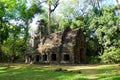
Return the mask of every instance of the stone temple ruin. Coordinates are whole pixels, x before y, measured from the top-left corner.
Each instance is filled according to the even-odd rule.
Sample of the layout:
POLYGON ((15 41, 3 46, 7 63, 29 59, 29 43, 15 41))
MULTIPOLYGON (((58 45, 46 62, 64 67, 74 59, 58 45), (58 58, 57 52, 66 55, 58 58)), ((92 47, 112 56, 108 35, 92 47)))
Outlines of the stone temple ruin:
POLYGON ((53 63, 57 64, 62 63, 79 64, 86 63, 86 43, 85 36, 83 34, 82 30, 78 28, 77 29, 73 29, 73 30, 68 27, 67 26, 64 30, 57 32, 51 34, 44 37, 40 38, 40 35, 37 33, 34 34, 34 36, 32 36, 28 43, 29 43, 27 48, 26 51, 26 63, 53 63))

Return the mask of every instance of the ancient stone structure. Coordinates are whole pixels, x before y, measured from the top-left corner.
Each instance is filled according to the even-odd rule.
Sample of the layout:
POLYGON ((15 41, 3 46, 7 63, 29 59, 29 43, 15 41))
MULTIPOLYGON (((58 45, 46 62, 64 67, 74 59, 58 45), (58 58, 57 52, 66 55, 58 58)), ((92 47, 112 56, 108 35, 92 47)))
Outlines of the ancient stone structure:
POLYGON ((63 30, 55 33, 53 33, 44 37, 41 39, 40 39, 38 34, 36 34, 30 39, 28 47, 26 51, 26 62, 30 62, 33 61, 31 62, 44 63, 66 63, 75 64, 86 63, 86 42, 85 37, 81 29, 77 28, 78 29, 73 29, 73 30, 68 27, 65 27, 67 28, 63 30))

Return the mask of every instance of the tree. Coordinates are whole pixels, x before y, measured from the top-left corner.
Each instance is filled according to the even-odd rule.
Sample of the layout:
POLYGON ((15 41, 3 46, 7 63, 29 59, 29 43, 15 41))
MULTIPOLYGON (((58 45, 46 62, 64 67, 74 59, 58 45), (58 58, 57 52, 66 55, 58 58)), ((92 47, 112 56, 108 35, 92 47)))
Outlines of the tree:
POLYGON ((119 3, 119 1, 117 0, 115 0, 118 5, 119 3))
POLYGON ((29 25, 32 20, 32 18, 33 18, 35 14, 40 13, 42 13, 43 9, 42 11, 41 6, 39 6, 36 4, 34 3, 30 5, 32 6, 29 7, 25 4, 27 3, 23 3, 22 5, 21 3, 19 7, 18 5, 20 17, 20 19, 25 23, 21 25, 24 25, 25 35, 24 39, 26 43, 26 41, 29 35, 29 25))
POLYGON ((120 48, 112 47, 108 48, 110 49, 105 49, 103 53, 103 54, 100 55, 101 61, 103 63, 119 63, 120 61, 120 48))
POLYGON ((50 35, 51 31, 51 27, 50 29, 51 23, 51 13, 54 12, 54 11, 57 7, 59 3, 59 0, 54 0, 53 2, 50 0, 48 0, 49 9, 48 12, 48 32, 50 35), (52 7, 53 7, 53 8, 52 9, 52 7))
POLYGON ((91 21, 90 26, 91 24, 90 28, 95 31, 95 33, 97 36, 100 43, 101 44, 105 47, 103 48, 107 48, 113 45, 116 46, 115 44, 114 44, 116 40, 114 40, 118 37, 119 31, 119 27, 116 23, 116 20, 119 18, 115 16, 114 13, 114 9, 109 8, 111 7, 106 7, 102 9, 102 14, 103 15, 97 16, 91 21))
POLYGON ((100 9, 101 8, 100 3, 101 5, 103 0, 86 0, 83 2, 87 5, 88 3, 88 6, 92 6, 94 9, 96 7, 100 9))
POLYGON ((11 35, 5 42, 4 40, 4 42, 1 49, 3 50, 1 51, 5 54, 3 55, 8 57, 7 58, 8 62, 14 62, 15 58, 16 58, 23 55, 23 54, 25 50, 25 45, 23 40, 18 38, 14 40, 14 37, 13 39, 11 35))
POLYGON ((6 16, 5 14, 6 10, 5 11, 6 7, 5 9, 5 3, 0 1, 0 42, 3 43, 3 42, 8 36, 8 28, 6 24, 7 21, 5 21, 7 20, 2 18, 6 16))
MULTIPOLYGON (((8 1, 4 0, 0 0, 0 42, 2 46, 4 41, 5 41, 5 39, 6 41, 9 36, 10 22, 14 17, 15 19, 16 13, 15 14, 16 10, 15 12, 16 3, 15 0, 8 1), (14 7, 13 8, 13 6, 14 6, 14 7)), ((1 53, 1 55, 3 55, 2 52, 1 53)), ((1 46, 0 49, 1 50, 1 46)))
POLYGON ((79 1, 77 0, 69 0, 69 2, 68 2, 64 0, 60 0, 60 3, 57 9, 53 15, 55 16, 52 16, 56 22, 57 23, 58 23, 57 29, 55 30, 60 30, 66 27, 71 25, 72 21, 74 21, 76 18, 77 17, 80 15, 80 11, 78 10, 79 6, 79 1), (70 5, 73 4, 75 5, 70 5))
POLYGON ((10 1, 5 0, 1 0, 0 3, 0 41, 2 44, 3 49, 2 50, 3 53, 6 53, 13 56, 16 55, 17 51, 16 53, 15 48, 17 48, 16 43, 17 40, 22 39, 23 35, 22 37, 23 33, 25 36, 23 42, 24 40, 24 44, 21 45, 25 45, 29 34, 28 35, 29 28, 28 30, 29 26, 28 28, 30 21, 31 21, 35 14, 40 13, 41 13, 41 8, 40 4, 39 6, 33 3, 33 4, 29 6, 25 5, 27 4, 26 0, 25 1, 21 0, 23 1, 10 0, 10 1), (3 52, 6 50, 8 52, 3 52), (24 32, 25 30, 25 33, 22 32, 24 32), (8 51, 7 49, 8 47, 8 51), (24 28, 24 31, 23 30, 24 28))
MULTIPOLYGON (((41 1, 37 1, 34 3, 47 5, 47 9, 45 9, 46 11, 44 14, 45 17, 47 17, 47 24, 48 24, 47 27, 48 31, 47 29, 49 35, 52 31, 51 26, 51 18, 52 20, 51 16, 52 14, 55 10, 59 4, 59 0, 39 0, 41 1), (47 12, 47 16, 46 15, 47 12)), ((33 0, 33 1, 34 1, 35 0, 33 0)), ((45 6, 45 8, 46 8, 46 7, 45 6)))

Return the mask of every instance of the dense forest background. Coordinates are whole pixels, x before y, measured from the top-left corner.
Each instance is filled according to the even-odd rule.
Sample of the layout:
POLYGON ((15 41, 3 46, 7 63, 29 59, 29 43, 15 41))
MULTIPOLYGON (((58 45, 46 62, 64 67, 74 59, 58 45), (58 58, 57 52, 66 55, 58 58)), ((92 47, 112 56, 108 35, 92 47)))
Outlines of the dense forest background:
POLYGON ((86 37, 87 53, 87 59, 88 63, 116 63, 120 62, 120 0, 0 0, 0 62, 7 61, 13 62, 14 61, 24 61, 25 52, 27 45, 27 41, 30 37, 35 31, 36 30, 36 26, 40 26, 39 21, 42 19, 44 22, 44 27, 40 30, 44 33, 49 34, 63 29, 68 26, 72 28, 73 29, 77 28, 81 28, 83 30, 86 37))

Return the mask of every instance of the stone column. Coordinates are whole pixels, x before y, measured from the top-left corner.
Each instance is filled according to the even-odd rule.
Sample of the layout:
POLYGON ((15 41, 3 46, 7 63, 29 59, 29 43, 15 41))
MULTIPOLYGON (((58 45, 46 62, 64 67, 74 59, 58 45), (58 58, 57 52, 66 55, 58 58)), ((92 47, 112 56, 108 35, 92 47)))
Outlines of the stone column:
POLYGON ((41 54, 41 60, 39 61, 43 62, 43 54, 41 54))
POLYGON ((74 64, 75 62, 75 56, 74 53, 75 55, 74 51, 74 47, 72 47, 71 54, 71 63, 74 64))
POLYGON ((36 55, 33 55, 33 63, 37 62, 36 61, 36 55))
POLYGON ((51 53, 47 53, 47 60, 50 64, 51 60, 51 53))
POLYGON ((25 59, 25 63, 28 63, 28 56, 26 54, 25 59))

